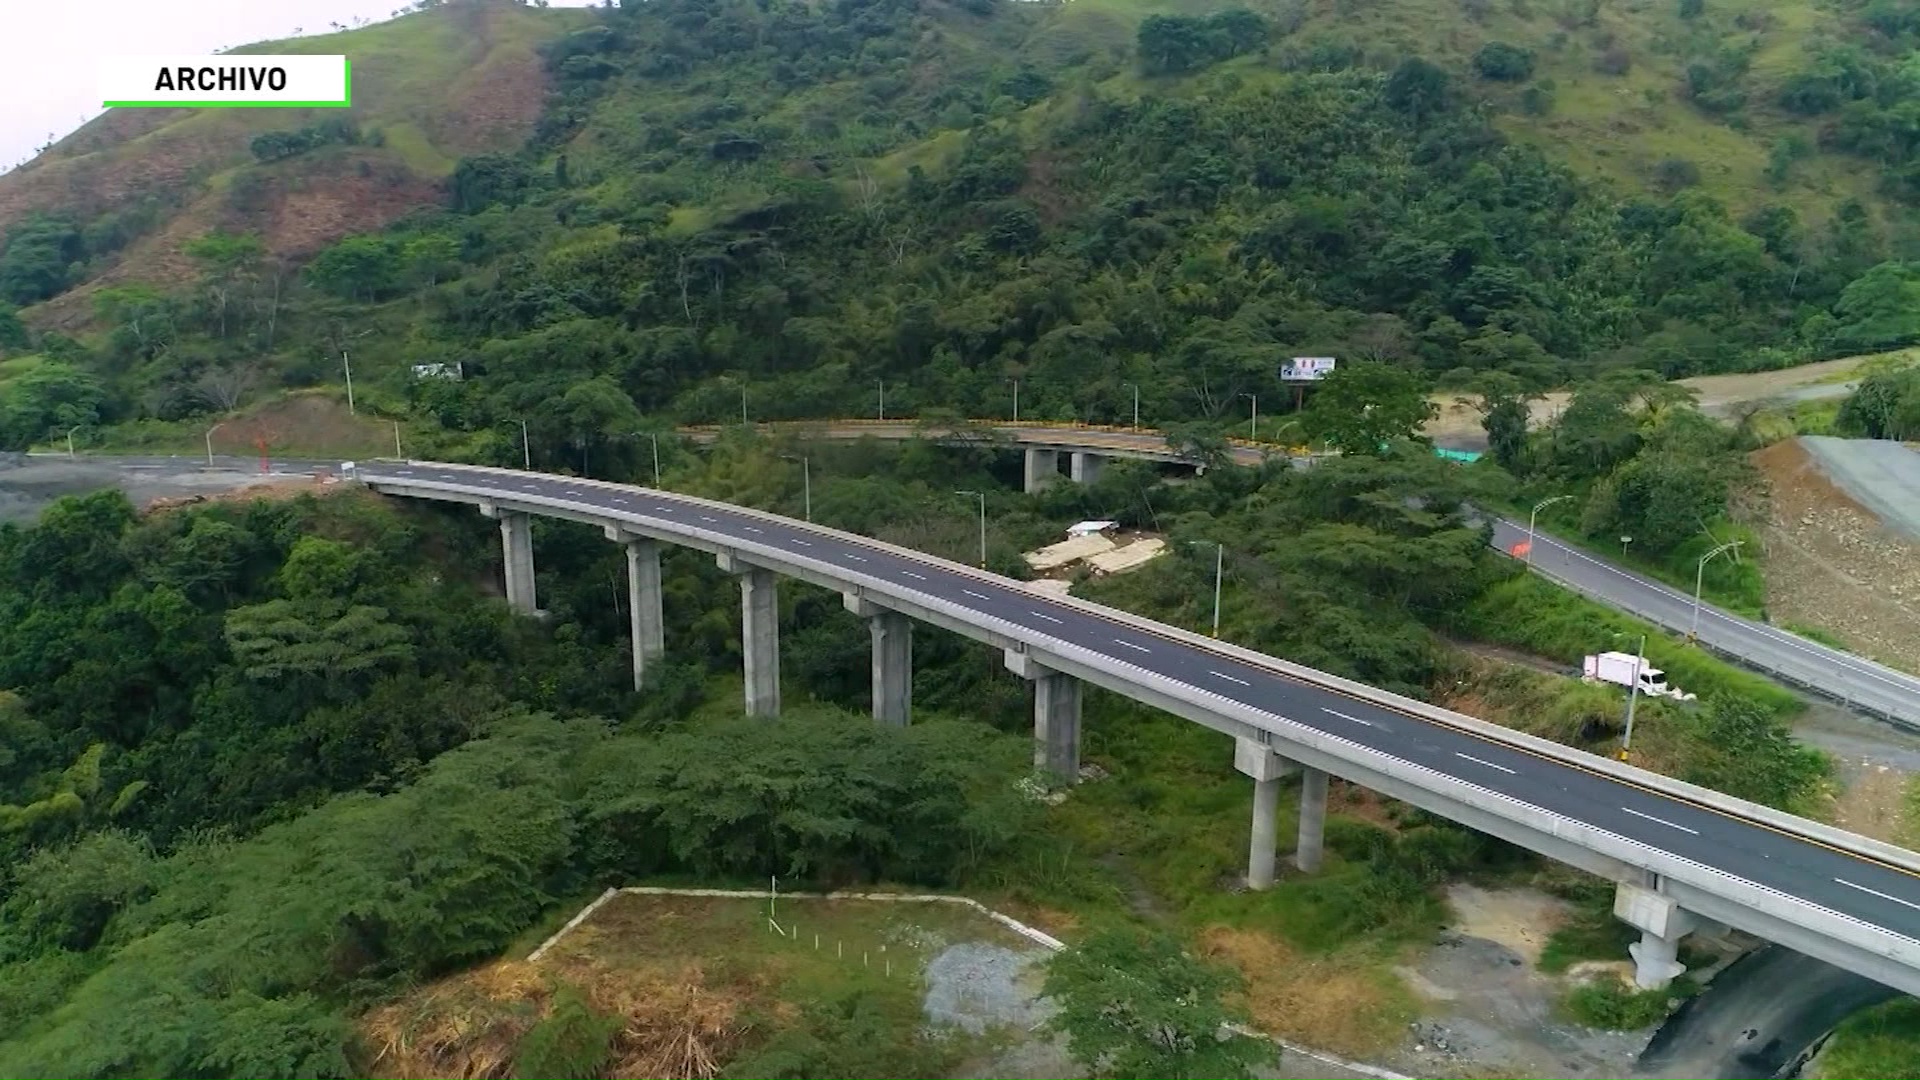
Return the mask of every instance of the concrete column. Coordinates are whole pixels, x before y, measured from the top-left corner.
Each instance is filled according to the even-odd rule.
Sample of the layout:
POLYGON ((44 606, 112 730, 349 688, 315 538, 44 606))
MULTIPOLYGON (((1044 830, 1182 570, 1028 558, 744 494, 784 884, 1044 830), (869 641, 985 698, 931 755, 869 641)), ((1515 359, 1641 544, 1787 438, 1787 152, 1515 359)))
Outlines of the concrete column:
POLYGON ((659 544, 649 540, 636 540, 626 543, 628 573, 633 685, 636 692, 642 688, 644 670, 648 662, 664 656, 664 625, 661 566, 659 544))
POLYGON ((1075 451, 1071 453, 1070 464, 1071 478, 1075 483, 1090 484, 1097 481, 1104 465, 1105 459, 1102 455, 1085 451, 1075 451))
POLYGON ((1080 683, 1071 676, 1048 669, 1023 652, 1008 649, 1004 657, 1008 668, 1034 684, 1034 767, 1037 772, 1049 773, 1069 783, 1077 783, 1079 776, 1080 725, 1082 696, 1080 683))
POLYGON ((1249 863, 1247 878, 1249 889, 1260 890, 1270 888, 1275 881, 1276 858, 1277 815, 1280 782, 1293 768, 1292 763, 1275 753, 1270 746, 1247 739, 1235 739, 1235 768, 1254 780, 1254 791, 1249 863))
POLYGON ((738 575, 742 594, 742 645, 745 680, 745 708, 748 715, 773 718, 779 715, 780 701, 777 577, 771 570, 740 563, 725 554, 719 560, 722 568, 738 575))
POLYGON ((1318 870, 1322 861, 1324 838, 1324 825, 1328 785, 1328 773, 1306 766, 1302 771, 1302 786, 1295 863, 1302 872, 1312 873, 1318 870))
POLYGON ((1702 920, 1654 888, 1622 882, 1617 886, 1614 908, 1615 917, 1642 931, 1642 938, 1628 947, 1636 965, 1635 982, 1642 989, 1663 989, 1686 968, 1676 960, 1680 939, 1702 925, 1702 920))
POLYGON ((1025 452, 1024 491, 1028 494, 1033 494, 1042 490, 1058 477, 1058 451, 1051 449, 1028 447, 1025 452))
POLYGON ((872 641, 871 713, 876 721, 896 726, 908 726, 911 717, 912 679, 911 643, 912 621, 907 616, 876 606, 853 594, 845 594, 842 600, 848 610, 868 620, 872 641))
POLYGON ((496 511, 503 542, 506 593, 509 605, 516 613, 532 615, 537 613, 530 517, 527 513, 508 511, 496 511))

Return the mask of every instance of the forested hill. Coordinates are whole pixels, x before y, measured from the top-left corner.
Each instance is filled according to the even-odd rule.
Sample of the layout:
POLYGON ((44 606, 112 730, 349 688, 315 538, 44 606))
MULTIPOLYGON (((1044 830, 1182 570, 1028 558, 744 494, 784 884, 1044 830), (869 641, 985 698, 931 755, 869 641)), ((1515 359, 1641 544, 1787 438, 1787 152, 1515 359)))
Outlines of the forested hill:
MULTIPOLYGON (((632 427, 638 411, 709 421, 737 415, 743 392, 760 418, 864 413, 885 381, 891 412, 1004 413, 1016 378, 1025 414, 1103 420, 1126 416, 1135 383, 1153 420, 1223 417, 1242 394, 1272 389, 1275 362, 1294 353, 1380 358, 1462 381, 1496 368, 1543 386, 1626 365, 1674 375, 1776 365, 1920 338, 1907 217, 1920 69, 1907 62, 1920 8, 1894 0, 1826 8, 1690 0, 1603 11, 1597 0, 1258 4, 1245 7, 993 0, 794 3, 655 0, 592 12, 592 26, 555 29, 539 50, 551 96, 525 147, 459 159, 438 204, 284 266, 275 236, 240 215, 183 245, 173 278, 101 288, 78 284, 115 265, 89 219, 36 216, 13 221, 0 263, 0 297, 26 308, 19 326, 0 316, 0 445, 24 443, 61 427, 222 411, 279 387, 335 381, 350 342, 359 386, 381 408, 435 418, 457 442, 519 417, 576 448, 632 427), (87 328, 53 334, 47 309, 89 287, 87 328), (465 383, 416 382, 410 364, 464 362, 465 383)), ((330 143, 294 131, 270 168, 324 186, 330 143)), ((459 17, 469 0, 356 34, 459 17)))

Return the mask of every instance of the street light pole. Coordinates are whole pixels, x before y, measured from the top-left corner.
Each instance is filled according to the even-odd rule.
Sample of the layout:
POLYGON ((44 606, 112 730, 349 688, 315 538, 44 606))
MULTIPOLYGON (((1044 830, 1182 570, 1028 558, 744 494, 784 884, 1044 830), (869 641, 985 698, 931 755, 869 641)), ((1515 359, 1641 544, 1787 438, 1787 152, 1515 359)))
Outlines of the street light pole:
POLYGON ((1536 533, 1535 524, 1538 514, 1543 508, 1556 502, 1572 499, 1573 495, 1559 495, 1542 500, 1534 505, 1530 514, 1528 528, 1526 548, 1524 554, 1524 560, 1529 569, 1531 565, 1531 555, 1536 533))
POLYGON ((351 371, 348 350, 343 346, 342 355, 343 365, 345 376, 346 392, 348 399, 350 415, 356 415, 351 377, 351 371))
POLYGON ((748 397, 747 386, 744 380, 741 381, 741 414, 743 427, 749 425, 748 410, 748 397))
POLYGON ((397 420, 393 422, 396 454, 396 457, 404 459, 401 438, 401 423, 397 420))
POLYGON ((1018 379, 1011 379, 1013 394, 1013 404, 1012 421, 1017 424, 1019 420, 1019 387, 1020 383, 1018 379))
POLYGON ((879 421, 884 422, 885 416, 884 379, 877 380, 878 392, 878 408, 877 415, 879 421))
POLYGON ((655 489, 660 489, 661 485, 660 464, 657 434, 653 433, 648 433, 652 448, 652 458, 654 485, 655 489))
POLYGON ((70 459, 75 458, 75 453, 73 435, 82 425, 77 425, 67 431, 66 436, 70 459))
POLYGON ((986 510, 985 493, 973 491, 957 491, 954 493, 966 496, 976 497, 979 501, 979 567, 985 570, 987 563, 986 524, 986 510))
POLYGON ((522 419, 518 421, 522 429, 523 437, 523 464, 526 471, 531 471, 530 448, 530 438, 526 421, 522 419))
POLYGON ((1248 397, 1251 403, 1250 439, 1257 442, 1257 422, 1258 418, 1257 405, 1257 395, 1249 392, 1244 395, 1248 397))
POLYGON ((223 423, 217 423, 208 429, 205 434, 206 452, 207 465, 210 469, 214 463, 211 436, 222 424, 223 423))
POLYGON ((1220 627, 1224 547, 1220 542, 1208 540, 1190 542, 1191 544, 1200 545, 1210 544, 1216 548, 1216 557, 1211 636, 1218 639, 1220 627))
POLYGON ((1743 545, 1743 541, 1730 541, 1716 547, 1704 555, 1699 561, 1697 567, 1693 612, 1688 638, 1689 643, 1697 641, 1697 630, 1700 616, 1702 591, 1705 565, 1713 558, 1724 552, 1732 551, 1743 545))
POLYGON ((1133 395, 1133 429, 1137 431, 1140 427, 1139 406, 1139 385, 1131 383, 1124 384, 1132 389, 1133 395))

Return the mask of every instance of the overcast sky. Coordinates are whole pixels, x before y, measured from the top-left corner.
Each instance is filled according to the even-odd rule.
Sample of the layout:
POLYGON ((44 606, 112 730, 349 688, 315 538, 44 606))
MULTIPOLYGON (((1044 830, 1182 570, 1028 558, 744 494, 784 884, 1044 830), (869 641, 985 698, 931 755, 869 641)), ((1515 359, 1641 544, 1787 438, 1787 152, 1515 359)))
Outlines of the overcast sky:
MULTIPOLYGON (((296 27, 310 35, 327 32, 330 21, 349 25, 354 19, 384 20, 409 0, 15 0, 0 0, 0 77, 5 83, 5 107, 0 109, 0 173, 13 168, 32 155, 52 135, 63 138, 100 111, 96 69, 99 58, 111 55, 210 54, 224 48, 294 36, 296 27)), ((553 0, 553 6, 584 6, 589 0, 553 0)))

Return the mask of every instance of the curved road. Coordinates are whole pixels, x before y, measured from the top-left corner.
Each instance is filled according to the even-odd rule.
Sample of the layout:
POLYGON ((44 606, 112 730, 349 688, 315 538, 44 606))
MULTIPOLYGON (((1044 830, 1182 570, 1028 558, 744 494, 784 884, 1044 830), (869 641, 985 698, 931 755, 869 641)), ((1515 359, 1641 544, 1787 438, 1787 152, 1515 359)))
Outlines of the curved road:
MULTIPOLYGON (((1698 641, 1710 649, 1846 705, 1910 727, 1920 728, 1920 678, 1777 628, 1702 603, 1698 625, 1698 641)), ((1597 600, 1683 634, 1693 627, 1692 595, 1597 558, 1545 534, 1535 532, 1532 564, 1536 571, 1597 600)), ((1113 427, 1090 427, 1041 422, 968 421, 974 429, 994 432, 1019 444, 1145 455, 1163 460, 1173 458, 1162 432, 1113 427)), ((928 429, 912 421, 837 421, 760 425, 765 429, 815 433, 827 438, 847 439, 867 437, 894 440, 928 436, 928 429)), ((1232 439, 1228 451, 1236 464, 1253 466, 1278 455, 1296 456, 1285 447, 1232 439)), ((1526 539, 1525 523, 1495 518, 1492 544, 1505 554, 1526 539)), ((697 437, 708 429, 688 429, 697 437)))
POLYGON ((374 484, 436 482, 462 486, 463 492, 507 500, 536 495, 592 517, 623 520, 668 531, 698 529, 818 560, 1024 628, 1032 634, 1081 647, 1104 658, 1259 711, 1282 733, 1292 724, 1440 773, 1547 813, 1591 825, 1640 846, 1668 853, 1699 866, 1820 907, 1847 919, 1920 943, 1920 874, 1781 832, 1703 805, 1542 756, 1448 724, 1389 708, 1237 659, 1220 650, 1157 634, 1041 595, 1006 579, 888 550, 864 538, 782 518, 740 511, 663 492, 504 469, 444 468, 429 462, 372 462, 359 465, 357 478, 374 484))

